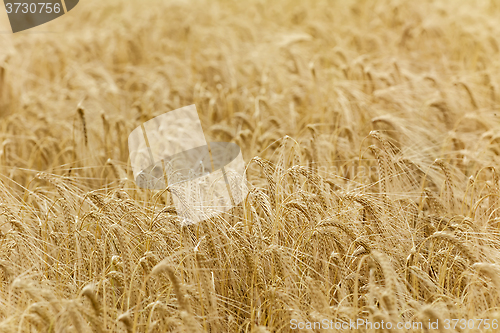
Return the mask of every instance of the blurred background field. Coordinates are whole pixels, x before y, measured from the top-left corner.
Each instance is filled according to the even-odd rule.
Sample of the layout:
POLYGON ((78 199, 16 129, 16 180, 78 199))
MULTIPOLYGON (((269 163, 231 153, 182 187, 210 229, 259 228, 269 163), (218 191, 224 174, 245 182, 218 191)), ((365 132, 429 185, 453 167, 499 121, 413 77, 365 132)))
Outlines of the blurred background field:
MULTIPOLYGON (((498 169, 500 157, 499 1, 294 1, 208 1, 200 0, 158 1, 83 0, 68 15, 28 31, 11 35, 4 10, 0 10, 0 323, 0 331, 11 332, 267 332, 291 332, 290 321, 350 320, 419 321, 454 319, 500 319, 499 268, 500 187, 498 169), (129 165, 127 139, 131 130, 155 116, 193 103, 197 106, 208 141, 231 141, 241 146, 252 191, 245 202, 229 212, 190 227, 181 228, 168 192, 142 190, 135 185, 129 165)), ((450 332, 495 332, 495 328, 477 328, 446 330, 450 332)), ((376 332, 361 326, 359 332, 376 332)))

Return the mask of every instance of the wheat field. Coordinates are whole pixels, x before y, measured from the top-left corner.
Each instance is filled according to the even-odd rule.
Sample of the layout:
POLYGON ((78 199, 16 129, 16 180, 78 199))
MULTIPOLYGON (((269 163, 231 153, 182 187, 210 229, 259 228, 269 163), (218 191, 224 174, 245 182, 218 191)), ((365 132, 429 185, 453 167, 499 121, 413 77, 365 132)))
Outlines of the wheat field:
MULTIPOLYGON (((318 327, 317 322, 423 323, 424 327, 385 327, 387 332, 497 332, 500 315, 500 131, 500 3, 496 1, 407 1, 189 0, 109 1, 85 0, 66 16, 24 33, 0 35, 0 332, 383 332, 375 327, 318 327), (140 189, 135 184, 129 162, 128 135, 134 128, 158 115, 191 104, 196 104, 207 140, 237 142, 244 154, 250 191, 244 202, 227 212, 192 226, 181 226, 169 192, 140 189), (424 326, 438 320, 439 328, 424 326)), ((9 29, 2 9, 0 29, 9 29)))

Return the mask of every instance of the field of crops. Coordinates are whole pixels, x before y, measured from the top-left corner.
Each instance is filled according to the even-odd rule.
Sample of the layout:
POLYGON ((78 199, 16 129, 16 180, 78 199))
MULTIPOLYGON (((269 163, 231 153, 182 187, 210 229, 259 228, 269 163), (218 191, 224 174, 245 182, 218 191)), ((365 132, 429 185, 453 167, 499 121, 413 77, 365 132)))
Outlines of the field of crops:
MULTIPOLYGON (((210 0, 85 0, 63 17, 25 32, 9 33, 7 15, 0 9, 0 332, 355 332, 349 322, 393 323, 387 332, 498 332, 500 314, 500 1, 326 0, 210 0), (142 189, 135 184, 129 160, 128 136, 133 129, 156 116, 195 103, 207 140, 238 143, 243 154, 250 191, 244 202, 222 214, 190 226, 181 225, 170 192, 142 189), (435 322, 440 326, 428 330, 425 326, 435 322)), ((357 332, 382 332, 376 325, 359 325, 357 332)))

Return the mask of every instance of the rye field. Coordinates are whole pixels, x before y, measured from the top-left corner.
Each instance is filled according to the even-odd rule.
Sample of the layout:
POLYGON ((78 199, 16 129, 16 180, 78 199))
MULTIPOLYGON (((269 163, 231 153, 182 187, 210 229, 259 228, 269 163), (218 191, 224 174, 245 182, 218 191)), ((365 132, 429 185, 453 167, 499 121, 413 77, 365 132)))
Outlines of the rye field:
POLYGON ((109 1, 84 0, 67 15, 24 33, 8 33, 7 14, 0 8, 0 310, 0 332, 417 332, 499 332, 500 312, 500 1, 313 0, 187 0, 109 1), (230 210, 195 225, 183 226, 172 203, 172 192, 142 189, 136 185, 130 166, 128 136, 133 129, 159 115, 190 104, 196 105, 207 140, 237 143, 243 153, 250 190, 244 201, 230 210), (349 327, 350 322, 373 324, 349 327))

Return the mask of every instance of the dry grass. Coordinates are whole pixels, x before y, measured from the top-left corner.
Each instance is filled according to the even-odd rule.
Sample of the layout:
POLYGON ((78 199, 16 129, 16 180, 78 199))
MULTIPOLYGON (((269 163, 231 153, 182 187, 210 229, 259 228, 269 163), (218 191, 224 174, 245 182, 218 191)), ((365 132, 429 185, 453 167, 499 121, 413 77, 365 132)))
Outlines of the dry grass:
POLYGON ((0 332, 289 332, 291 321, 341 320, 404 321, 487 318, 500 320, 500 294, 491 290, 499 287, 500 243, 500 173, 499 4, 495 1, 313 1, 159 1, 107 1, 87 0, 64 17, 34 30, 57 33, 0 34, 0 332), (248 163, 247 176, 252 185, 247 201, 229 212, 193 226, 181 227, 169 193, 137 189, 128 164, 127 136, 133 128, 157 115, 193 103, 197 105, 208 140, 238 142, 248 163))

